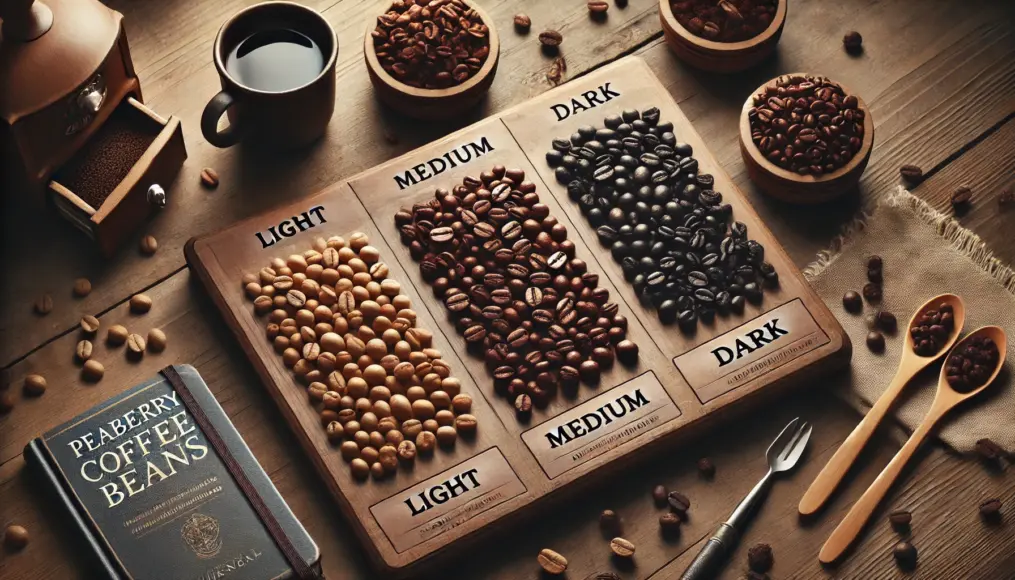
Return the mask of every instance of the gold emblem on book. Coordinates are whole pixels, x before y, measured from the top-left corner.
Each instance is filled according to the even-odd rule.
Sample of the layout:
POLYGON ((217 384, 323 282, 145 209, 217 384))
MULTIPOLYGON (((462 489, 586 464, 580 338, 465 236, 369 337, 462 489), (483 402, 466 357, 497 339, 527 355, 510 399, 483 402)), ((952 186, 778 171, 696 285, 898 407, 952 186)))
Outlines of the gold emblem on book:
POLYGON ((198 558, 205 559, 213 557, 218 554, 222 546, 222 540, 220 534, 220 528, 218 520, 210 516, 195 512, 188 517, 182 526, 181 533, 183 538, 198 558))

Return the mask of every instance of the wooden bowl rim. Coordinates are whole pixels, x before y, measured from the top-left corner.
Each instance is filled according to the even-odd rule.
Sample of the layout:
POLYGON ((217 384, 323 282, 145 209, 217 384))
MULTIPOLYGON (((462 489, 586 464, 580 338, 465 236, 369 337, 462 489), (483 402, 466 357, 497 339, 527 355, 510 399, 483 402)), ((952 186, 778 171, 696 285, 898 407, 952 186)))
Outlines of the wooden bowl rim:
POLYGON ((659 0, 659 12, 664 22, 672 31, 686 42, 711 51, 730 53, 749 50, 763 44, 771 39, 782 27, 786 17, 788 0, 778 0, 778 7, 775 15, 767 28, 758 35, 749 39, 731 43, 708 40, 693 34, 681 25, 674 16, 669 0, 659 0))
MULTIPOLYGON (((499 36, 491 18, 479 5, 471 0, 461 0, 477 12, 489 31, 488 35, 490 48, 490 53, 479 71, 464 83, 451 87, 439 89, 425 89, 414 87, 397 80, 389 74, 380 64, 374 48, 372 33, 376 27, 377 15, 372 16, 367 25, 364 37, 364 52, 368 67, 372 70, 374 76, 398 92, 417 98, 438 99, 456 96, 467 92, 483 82, 495 68, 496 63, 499 58, 499 36)), ((392 5, 391 0, 384 0, 385 10, 392 5)))
POLYGON ((765 157, 751 138, 751 130, 748 112, 753 106, 754 96, 760 93, 767 87, 775 83, 781 78, 791 76, 808 76, 821 77, 821 75, 809 75, 805 73, 795 72, 781 75, 764 83, 749 95, 743 106, 740 119, 740 138, 753 161, 768 173, 785 180, 807 185, 824 183, 836 180, 856 169, 860 164, 864 163, 873 145, 874 132, 873 119, 864 100, 845 85, 828 77, 822 77, 838 84, 846 94, 855 96, 859 102, 857 108, 864 111, 864 137, 860 149, 846 165, 830 173, 826 173, 817 178, 811 174, 801 175, 778 166, 765 157))

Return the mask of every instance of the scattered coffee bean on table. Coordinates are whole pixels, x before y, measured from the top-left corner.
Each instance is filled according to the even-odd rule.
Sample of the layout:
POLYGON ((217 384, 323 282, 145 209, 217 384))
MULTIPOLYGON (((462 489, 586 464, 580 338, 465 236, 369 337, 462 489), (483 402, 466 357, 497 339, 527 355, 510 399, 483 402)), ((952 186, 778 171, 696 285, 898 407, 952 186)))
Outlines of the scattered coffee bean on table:
POLYGON ((883 352, 885 348, 885 339, 883 334, 878 331, 870 331, 866 337, 866 343, 868 347, 872 352, 879 353, 883 352))
POLYGON ((937 309, 929 309, 916 318, 909 330, 913 341, 913 348, 915 353, 921 356, 932 356, 938 353, 948 340, 954 327, 954 315, 952 305, 944 304, 937 309))
POLYGON ((587 7, 591 15, 594 16, 601 15, 606 13, 609 7, 609 3, 605 0, 587 0, 587 7))
POLYGON ((4 390, 0 392, 0 414, 6 414, 13 410, 15 403, 14 395, 8 390, 4 390))
POLYGON ((843 45, 846 51, 851 54, 857 54, 862 52, 862 45, 863 39, 861 34, 856 31, 850 31, 845 34, 843 38, 843 45))
POLYGON ((355 479, 383 478, 414 461, 417 454, 430 454, 436 446, 451 448, 460 434, 469 436, 477 430, 476 418, 469 413, 472 398, 461 399, 461 384, 433 344, 433 333, 416 325, 417 315, 398 281, 388 277, 390 271, 364 233, 356 232, 347 239, 337 236, 316 239, 312 250, 273 260, 256 274, 244 276, 245 285, 259 285, 259 294, 252 299, 255 315, 265 317, 266 336, 299 383, 305 386, 311 404, 316 408, 328 439, 337 446, 355 479), (258 303, 263 297, 270 301, 266 309, 259 308, 258 303))
POLYGON ((53 306, 52 297, 48 294, 41 294, 36 300, 34 304, 34 309, 37 314, 42 315, 46 315, 52 310, 53 306))
POLYGON ((963 210, 967 208, 972 199, 972 189, 967 185, 960 185, 952 194, 950 198, 950 202, 954 210, 957 211, 963 210))
POLYGON ((913 544, 907 541, 901 541, 894 546, 893 555, 898 566, 904 570, 911 570, 917 565, 918 554, 917 550, 913 544))
POLYGON ((671 512, 666 512, 659 516, 659 523, 661 530, 665 533, 671 534, 679 531, 682 523, 681 517, 675 513, 671 512))
POLYGON ((374 50, 382 68, 395 79, 410 86, 425 89, 438 89, 459 85, 469 80, 482 68, 490 52, 489 29, 477 11, 461 0, 450 0, 432 8, 415 2, 395 1, 384 14, 377 17, 377 26, 372 32, 374 50))
POLYGON ((668 492, 667 498, 667 502, 669 506, 674 512, 679 514, 683 518, 690 507, 691 503, 689 499, 684 495, 676 491, 668 492))
POLYGON ((855 313, 859 313, 863 308, 863 303, 862 298, 859 293, 851 290, 843 294, 842 302, 844 307, 848 312, 855 313))
POLYGON ((107 332, 107 343, 113 346, 119 346, 124 344, 129 336, 128 330, 123 325, 112 325, 107 332))
POLYGON ((87 335, 94 335, 100 327, 100 321, 94 316, 90 315, 86 315, 82 317, 79 325, 83 333, 87 335))
POLYGON ((623 558, 629 558, 633 556, 636 550, 635 545, 627 539, 620 537, 616 537, 611 540, 610 545, 611 551, 616 555, 623 558))
MULTIPOLYGON (((597 387, 601 373, 614 365, 616 345, 626 339, 627 322, 605 288, 599 287, 599 275, 589 271, 586 262, 575 257, 575 246, 566 229, 541 201, 534 182, 526 180, 524 171, 497 166, 477 177, 468 176, 451 190, 436 188, 433 198, 397 212, 393 218, 412 257, 420 263, 421 277, 430 285, 437 299, 442 301, 471 353, 484 357, 487 369, 493 376, 494 390, 511 402, 519 403, 519 395, 529 395, 533 406, 544 409, 556 395, 558 388, 574 391, 580 382, 597 387)), ((626 352, 620 362, 636 363, 626 352)))
POLYGON ((774 562, 774 556, 769 544, 759 543, 748 549, 748 563, 751 570, 760 573, 767 573, 771 568, 774 562))
POLYGON ((139 359, 144 353, 146 349, 146 341, 140 334, 129 334, 127 341, 127 354, 139 359))
POLYGON ((841 168, 850 162, 861 150, 865 131, 865 115, 856 96, 846 94, 842 86, 824 77, 789 75, 780 77, 754 97, 753 106, 748 113, 752 141, 768 160, 781 168, 803 175, 821 176, 841 168))
POLYGON ((658 485, 653 488, 652 492, 652 496, 654 501, 656 505, 661 507, 667 505, 668 491, 664 485, 658 485))
POLYGON ((77 343, 75 351, 75 356, 78 361, 83 363, 91 358, 93 350, 93 344, 88 340, 82 340, 77 343))
POLYGON ((670 4, 674 16, 681 26, 696 36, 719 42, 737 42, 751 39, 765 31, 772 22, 777 10, 778 0, 721 0, 717 3, 713 0, 673 0, 670 4))
POLYGON ((132 313, 147 313, 151 308, 153 303, 151 298, 145 294, 136 294, 129 299, 129 308, 132 313))
POLYGON ((996 498, 992 498, 983 501, 979 504, 978 509, 981 516, 984 520, 993 523, 998 522, 1001 518, 1001 512, 1002 502, 996 498))
POLYGON ((29 539, 29 535, 27 529, 21 525, 11 524, 5 528, 3 542, 5 547, 10 550, 20 550, 27 546, 29 539))
POLYGON ((987 461, 996 462, 1006 455, 1005 450, 995 442, 989 439, 985 438, 976 441, 975 448, 978 455, 983 459, 987 461))
POLYGON ((78 278, 74 280, 72 289, 74 296, 81 298, 87 296, 92 291, 92 283, 86 278, 78 278))
POLYGON ((203 186, 208 189, 214 189, 218 187, 219 183, 219 177, 216 171, 210 167, 206 167, 201 170, 200 177, 200 181, 203 186))
POLYGON ((89 359, 83 364, 81 374, 83 379, 89 382, 98 382, 104 376, 104 367, 101 363, 94 359, 89 359))
POLYGON ((916 185, 923 181, 923 172, 921 168, 915 165, 903 165, 900 169, 900 175, 906 182, 912 185, 916 185))
POLYGON ((697 467, 699 474, 706 478, 710 478, 714 477, 716 469, 714 463, 709 458, 705 457, 698 460, 697 467))
POLYGON ((654 307, 662 323, 677 323, 686 333, 695 330, 699 320, 711 324, 716 314, 742 314, 746 303, 760 304, 765 287, 778 287, 778 272, 765 258, 765 247, 748 237, 747 225, 733 220, 731 204, 723 202, 721 193, 713 189, 715 177, 701 172, 690 145, 677 141, 672 122, 661 122, 658 107, 643 111, 629 110, 605 118, 603 127, 581 126, 571 137, 554 139, 546 158, 558 182, 566 186, 569 199, 576 202, 603 246, 608 247, 638 296, 654 307))
POLYGON ((864 299, 869 303, 879 303, 883 296, 882 286, 878 283, 870 282, 863 287, 862 291, 864 299))
POLYGON ((144 235, 139 242, 139 248, 142 253, 149 256, 155 254, 158 249, 158 243, 156 238, 151 235, 144 235))
POLYGON ((908 530, 912 520, 912 514, 906 510, 895 510, 890 513, 888 518, 892 528, 898 532, 904 532, 908 530))
POLYGON ((894 334, 897 330, 898 323, 895 315, 888 311, 880 310, 875 315, 877 325, 880 329, 889 334, 894 334))
POLYGON ((47 385, 47 381, 42 375, 36 374, 30 374, 25 377, 23 388, 24 393, 29 396, 41 396, 46 391, 47 385))
POLYGON ((523 34, 528 33, 531 27, 531 19, 528 15, 521 13, 514 15, 513 23, 515 28, 518 32, 523 34))
POLYGON ((978 336, 966 341, 949 355, 945 365, 946 380, 953 389, 962 392, 973 390, 985 384, 992 375, 998 364, 1000 355, 997 346, 991 338, 984 336, 978 336))
POLYGON ((538 553, 537 560, 540 565, 548 574, 555 575, 561 574, 567 569, 568 563, 566 558, 560 554, 548 548, 544 548, 538 553))
POLYGON ((620 517, 612 510, 607 509, 600 514, 599 521, 600 528, 605 531, 613 532, 615 533, 620 531, 620 517))
POLYGON ((147 342, 148 350, 158 353, 165 350, 167 343, 167 338, 164 332, 158 328, 153 328, 149 330, 147 342))
POLYGON ((547 30, 540 33, 538 39, 540 43, 544 48, 555 49, 559 47, 563 41, 563 37, 560 32, 553 30, 547 30))

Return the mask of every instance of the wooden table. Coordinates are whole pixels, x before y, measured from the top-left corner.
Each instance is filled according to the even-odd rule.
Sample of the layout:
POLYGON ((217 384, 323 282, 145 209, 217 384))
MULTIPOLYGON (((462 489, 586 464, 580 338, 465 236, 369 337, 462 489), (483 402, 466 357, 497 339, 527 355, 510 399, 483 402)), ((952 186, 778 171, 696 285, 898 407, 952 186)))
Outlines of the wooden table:
MULTIPOLYGON (((130 244, 111 260, 102 260, 65 221, 5 197, 3 210, 4 262, 0 363, 18 402, 14 410, 0 419, 0 524, 16 522, 29 528, 33 542, 21 553, 0 553, 2 578, 87 578, 61 515, 33 489, 20 449, 32 437, 173 363, 192 362, 202 374, 288 502, 320 545, 328 579, 372 577, 350 531, 284 422, 217 314, 185 266, 182 247, 188 238, 297 198, 549 89, 550 58, 539 52, 536 35, 547 27, 564 33, 565 81, 628 54, 640 54, 651 66, 799 266, 805 265, 857 211, 896 186, 901 164, 919 164, 930 177, 913 191, 941 210, 959 183, 973 187, 975 204, 960 221, 981 235, 1002 259, 1015 262, 1015 210, 999 210, 996 197, 1015 180, 1015 5, 994 1, 793 2, 776 56, 744 74, 717 76, 690 69, 675 59, 663 41, 655 0, 632 0, 622 9, 613 4, 605 22, 591 21, 583 2, 483 1, 502 32, 502 62, 487 102, 451 125, 413 122, 385 110, 374 100, 360 52, 363 23, 379 4, 373 0, 308 0, 334 25, 339 37, 339 102, 326 137, 306 151, 271 155, 243 149, 218 150, 202 140, 197 123, 205 102, 219 89, 210 56, 215 30, 228 15, 252 1, 112 0, 109 4, 124 13, 134 60, 149 107, 182 118, 190 157, 170 191, 170 206, 143 229, 159 238, 159 253, 145 258, 130 244), (836 77, 865 97, 877 124, 877 142, 858 195, 814 208, 791 207, 762 196, 748 181, 737 147, 737 115, 746 95, 765 80, 786 71, 811 71, 836 77), (84 386, 71 357, 81 314, 97 314, 105 325, 131 322, 125 299, 143 289, 158 304, 143 324, 161 326, 170 337, 168 351, 133 363, 97 344, 108 372, 99 385, 84 386), (22 398, 19 389, 26 373, 44 373, 50 388, 40 399, 22 398), (863 56, 849 57, 842 49, 840 37, 852 28, 865 35, 863 56), (219 171, 223 182, 214 192, 200 187, 197 174, 207 165, 219 171), (511 30, 511 16, 520 10, 532 16, 533 32, 522 37, 511 30), (86 299, 71 298, 71 282, 80 275, 90 278, 96 288, 86 299), (47 317, 32 314, 34 296, 50 292, 57 306, 47 317)), ((772 577, 1015 579, 1015 522, 985 528, 974 508, 983 497, 998 496, 1011 510, 1015 503, 1014 471, 992 472, 937 445, 928 446, 880 511, 852 557, 835 569, 822 569, 815 556, 827 534, 897 449, 897 439, 884 432, 821 518, 800 522, 794 508, 804 488, 857 422, 856 413, 826 393, 805 389, 737 423, 639 461, 637 467, 596 486, 540 517, 488 535, 475 552, 448 564, 463 578, 539 578, 535 554, 549 546, 571 559, 567 579, 617 567, 595 522, 601 509, 612 508, 623 517, 624 535, 639 547, 633 564, 618 570, 624 578, 675 578, 764 469, 764 448, 787 420, 799 413, 817 426, 807 460, 800 469, 776 485, 722 576, 737 579, 746 569, 746 549, 757 541, 772 544, 776 559, 772 577), (649 490, 660 482, 692 498, 692 517, 677 540, 660 537, 649 490), (890 554, 897 537, 883 522, 885 513, 898 507, 914 511, 913 540, 920 551, 920 567, 908 576, 896 570, 890 554), (719 468, 713 482, 698 478, 694 461, 708 455, 719 468)))

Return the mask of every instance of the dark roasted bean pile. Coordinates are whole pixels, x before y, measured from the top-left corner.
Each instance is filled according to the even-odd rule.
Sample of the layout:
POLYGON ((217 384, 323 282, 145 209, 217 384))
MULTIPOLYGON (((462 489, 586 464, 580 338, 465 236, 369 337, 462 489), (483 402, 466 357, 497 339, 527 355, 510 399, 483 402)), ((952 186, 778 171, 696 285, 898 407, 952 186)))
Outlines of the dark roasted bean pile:
POLYGON ((700 171, 691 146, 677 141, 671 122, 661 122, 657 107, 640 112, 631 109, 604 119, 604 127, 581 126, 570 138, 555 139, 546 157, 559 182, 566 185, 569 197, 577 203, 601 241, 623 268, 625 277, 643 300, 653 305, 663 323, 677 322, 686 332, 695 329, 699 319, 709 324, 717 314, 742 313, 746 302, 760 303, 764 287, 778 286, 778 273, 765 259, 764 246, 748 238, 747 225, 732 220, 733 209, 714 188, 714 177, 700 171))
POLYGON ((929 356, 936 355, 948 340, 954 327, 954 315, 952 305, 944 304, 938 309, 929 309, 914 321, 910 329, 915 353, 922 356, 929 356))
POLYGON ((971 339, 949 355, 946 365, 946 379, 953 388, 958 391, 967 391, 975 389, 986 383, 993 373, 997 366, 1000 354, 997 346, 991 338, 980 336, 971 339))
POLYGON ((605 288, 598 285, 599 275, 588 271, 586 263, 575 257, 575 244, 567 238, 567 228, 550 215, 548 206, 540 201, 535 184, 520 170, 497 166, 477 177, 467 177, 450 191, 439 187, 432 199, 396 213, 395 222, 413 258, 420 263, 420 272, 455 321, 455 326, 473 352, 484 356, 497 392, 507 397, 523 415, 533 406, 546 407, 558 388, 575 389, 580 381, 596 386, 602 371, 611 367, 615 358, 633 364, 638 358, 638 347, 626 338, 627 322, 605 288))

